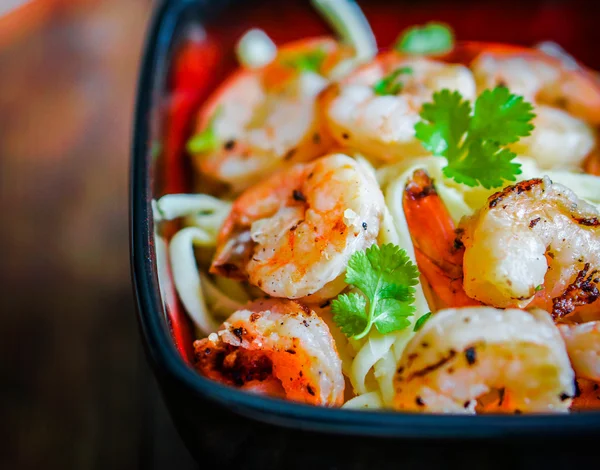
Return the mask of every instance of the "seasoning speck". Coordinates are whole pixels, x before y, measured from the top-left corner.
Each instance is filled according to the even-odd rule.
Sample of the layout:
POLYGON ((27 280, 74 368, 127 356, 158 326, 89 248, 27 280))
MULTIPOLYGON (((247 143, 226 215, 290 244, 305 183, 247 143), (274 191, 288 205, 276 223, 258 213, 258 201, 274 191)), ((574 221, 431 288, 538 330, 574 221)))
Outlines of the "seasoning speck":
POLYGON ((303 193, 299 190, 295 189, 294 191, 293 189, 292 196, 295 201, 297 201, 306 202, 306 198, 303 193))
POLYGON ((476 352, 474 347, 470 347, 465 350, 464 354, 468 364, 471 365, 475 364, 476 360, 476 352))

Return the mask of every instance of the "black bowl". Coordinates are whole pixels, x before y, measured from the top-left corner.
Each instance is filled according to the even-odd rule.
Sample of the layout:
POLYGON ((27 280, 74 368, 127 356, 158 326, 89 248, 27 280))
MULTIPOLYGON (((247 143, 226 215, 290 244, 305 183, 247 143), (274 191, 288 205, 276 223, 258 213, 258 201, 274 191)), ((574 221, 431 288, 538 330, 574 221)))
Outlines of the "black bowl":
MULTIPOLYGON (((365 464, 381 467, 426 463, 447 466, 451 463, 465 463, 476 459, 503 465, 524 453, 542 439, 600 435, 600 413, 594 412, 567 415, 475 416, 430 415, 317 408, 249 394, 211 381, 197 374, 181 356, 175 346, 159 287, 154 245, 151 200, 159 194, 160 162, 152 156, 152 143, 161 140, 162 105, 167 85, 167 75, 176 46, 190 27, 236 11, 231 1, 209 2, 182 0, 171 0, 163 3, 157 10, 149 35, 140 77, 136 112, 131 173, 130 217, 132 274, 138 305, 138 319, 145 349, 175 424, 191 452, 201 462, 213 462, 226 467, 258 467, 263 468, 349 465, 352 469, 365 464), (498 439, 510 439, 504 450, 500 451, 498 439), (456 440, 463 440, 458 449, 456 440), (465 453, 464 460, 457 452, 465 453)), ((554 462, 570 457, 557 455, 554 448, 550 456, 554 462)), ((586 453, 579 442, 578 456, 586 453)))

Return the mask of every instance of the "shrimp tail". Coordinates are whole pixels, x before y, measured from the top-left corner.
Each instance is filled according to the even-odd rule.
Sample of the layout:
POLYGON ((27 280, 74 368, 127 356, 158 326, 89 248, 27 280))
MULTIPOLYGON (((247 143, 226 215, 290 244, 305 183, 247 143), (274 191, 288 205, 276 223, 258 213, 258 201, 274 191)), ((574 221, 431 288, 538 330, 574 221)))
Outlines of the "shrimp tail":
POLYGON ((416 170, 406 185, 403 197, 403 206, 408 226, 415 248, 415 257, 420 271, 427 280, 435 293, 447 307, 456 307, 480 305, 479 301, 469 298, 463 289, 463 276, 462 261, 464 253, 464 247, 458 237, 458 233, 447 209, 439 196, 431 179, 424 170, 416 170))

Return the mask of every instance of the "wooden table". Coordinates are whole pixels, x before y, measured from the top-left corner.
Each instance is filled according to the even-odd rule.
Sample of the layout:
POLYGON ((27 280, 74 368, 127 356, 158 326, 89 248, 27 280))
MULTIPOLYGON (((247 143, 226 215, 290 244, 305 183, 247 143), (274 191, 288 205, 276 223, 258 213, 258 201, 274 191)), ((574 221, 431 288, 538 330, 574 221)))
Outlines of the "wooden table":
POLYGON ((146 468, 192 468, 191 460, 172 427, 142 353, 135 319, 128 263, 128 168, 133 102, 142 45, 152 4, 147 0, 67 1, 41 24, 0 48, 0 271, 2 326, 0 330, 0 356, 2 360, 2 428, 8 430, 0 445, 0 468, 132 469, 143 463, 146 468))

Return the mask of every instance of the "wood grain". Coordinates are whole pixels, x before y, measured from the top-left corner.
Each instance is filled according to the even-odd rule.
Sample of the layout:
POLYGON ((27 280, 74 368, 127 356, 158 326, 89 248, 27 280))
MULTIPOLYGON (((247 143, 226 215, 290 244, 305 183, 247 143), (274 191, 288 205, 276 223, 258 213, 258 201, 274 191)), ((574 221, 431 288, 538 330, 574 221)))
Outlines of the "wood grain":
POLYGON ((152 4, 143 0, 106 0, 68 3, 41 25, 0 48, 0 271, 2 326, 0 330, 0 355, 2 362, 3 437, 0 454, 1 468, 129 469, 137 467, 149 454, 148 443, 155 430, 168 454, 186 455, 166 416, 144 360, 138 336, 129 277, 127 207, 129 149, 133 105, 141 49, 152 4), (161 416, 161 430, 146 424, 158 422, 154 415, 161 416))

